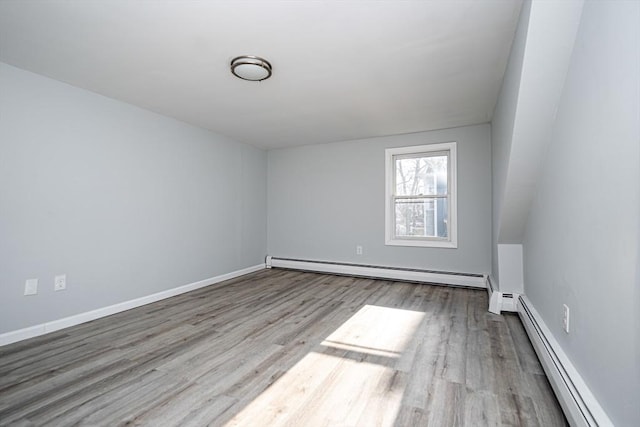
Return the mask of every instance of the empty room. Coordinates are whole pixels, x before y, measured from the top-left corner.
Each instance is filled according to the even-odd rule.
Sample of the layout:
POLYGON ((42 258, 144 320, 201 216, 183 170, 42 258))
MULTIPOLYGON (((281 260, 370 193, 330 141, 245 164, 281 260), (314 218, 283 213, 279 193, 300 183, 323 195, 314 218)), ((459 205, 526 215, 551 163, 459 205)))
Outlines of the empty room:
POLYGON ((0 426, 423 426, 640 426, 640 2, 636 0, 409 0, 405 1, 161 0, 0 0, 0 426))

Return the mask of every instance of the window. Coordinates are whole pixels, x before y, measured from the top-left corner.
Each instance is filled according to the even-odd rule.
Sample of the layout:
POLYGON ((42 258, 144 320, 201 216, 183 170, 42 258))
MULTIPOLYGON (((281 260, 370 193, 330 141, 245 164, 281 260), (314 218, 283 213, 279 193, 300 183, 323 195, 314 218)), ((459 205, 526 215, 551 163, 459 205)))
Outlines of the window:
POLYGON ((385 219, 386 245, 457 248, 456 168, 456 142, 386 149, 386 212, 385 219))

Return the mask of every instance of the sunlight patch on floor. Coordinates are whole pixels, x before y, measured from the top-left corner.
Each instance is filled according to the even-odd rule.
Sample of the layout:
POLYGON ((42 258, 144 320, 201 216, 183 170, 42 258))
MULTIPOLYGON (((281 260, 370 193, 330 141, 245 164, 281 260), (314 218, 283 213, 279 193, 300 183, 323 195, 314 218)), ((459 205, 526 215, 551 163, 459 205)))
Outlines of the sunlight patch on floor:
POLYGON ((413 337, 415 330, 424 317, 425 313, 416 311, 369 305, 365 306, 323 341, 322 346, 336 347, 368 354, 383 355, 391 357, 398 357, 406 347, 409 340, 413 337))
POLYGON ((267 425, 272 426, 299 425, 303 419, 306 426, 372 425, 392 425, 400 406, 406 383, 406 373, 395 370, 395 365, 410 341, 425 315, 421 312, 368 305, 361 309, 290 369, 276 382, 228 422, 226 426, 246 426, 267 425))

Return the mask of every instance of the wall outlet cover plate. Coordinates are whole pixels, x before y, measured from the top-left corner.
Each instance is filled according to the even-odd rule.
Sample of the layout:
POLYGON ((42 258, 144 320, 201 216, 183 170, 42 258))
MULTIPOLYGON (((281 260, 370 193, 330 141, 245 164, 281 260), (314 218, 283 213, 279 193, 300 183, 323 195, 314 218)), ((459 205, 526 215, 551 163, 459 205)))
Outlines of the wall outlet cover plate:
POLYGON ((54 281, 54 291, 58 291, 66 289, 66 275, 62 274, 64 275, 61 275, 55 276, 54 281))

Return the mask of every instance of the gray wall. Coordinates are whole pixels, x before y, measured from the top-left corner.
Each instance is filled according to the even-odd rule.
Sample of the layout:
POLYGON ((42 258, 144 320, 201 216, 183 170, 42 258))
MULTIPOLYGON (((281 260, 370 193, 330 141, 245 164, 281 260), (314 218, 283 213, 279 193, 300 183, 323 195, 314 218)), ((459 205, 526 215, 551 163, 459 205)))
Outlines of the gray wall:
POLYGON ((0 63, 0 333, 18 329, 158 292, 261 263, 266 252, 266 153, 215 134, 126 104, 0 63), (24 281, 30 278, 39 278, 39 294, 23 297, 24 281), (67 273, 67 291, 53 292, 53 275, 67 273))
POLYGON ((521 76, 531 3, 530 1, 525 1, 521 9, 518 26, 516 31, 502 85, 491 124, 492 138, 492 265, 491 274, 496 286, 499 286, 499 274, 497 246, 498 242, 498 234, 509 161, 509 157, 513 136, 515 115, 521 76))
POLYGON ((268 253, 272 256, 430 269, 455 272, 488 273, 491 265, 491 165, 490 128, 487 124, 444 130, 268 151, 268 253), (459 247, 454 249, 384 246, 384 204, 385 148, 443 142, 458 141, 458 219, 459 247), (356 244, 364 247, 364 255, 356 256, 356 244))
POLYGON ((524 241, 525 292, 616 426, 640 426, 640 303, 639 270, 640 166, 640 25, 640 2, 585 2, 574 50, 544 166, 538 184, 538 191, 529 214, 524 241), (567 335, 562 329, 562 303, 571 308, 571 332, 567 335))

